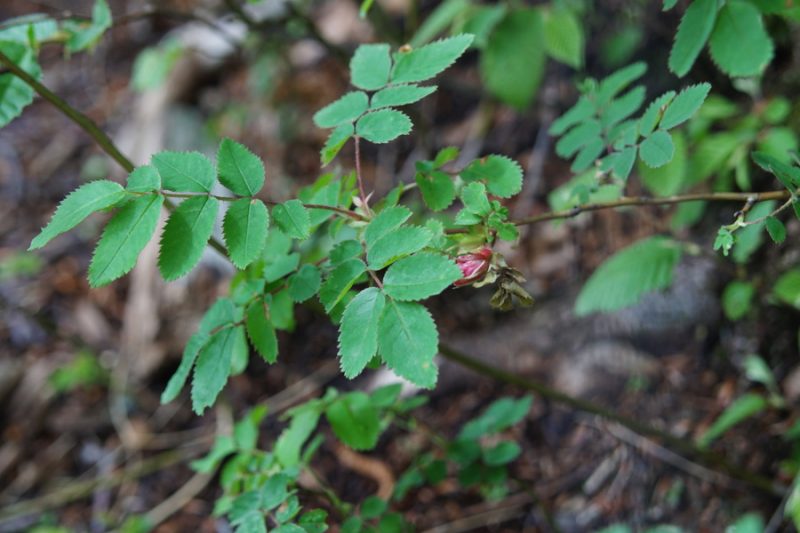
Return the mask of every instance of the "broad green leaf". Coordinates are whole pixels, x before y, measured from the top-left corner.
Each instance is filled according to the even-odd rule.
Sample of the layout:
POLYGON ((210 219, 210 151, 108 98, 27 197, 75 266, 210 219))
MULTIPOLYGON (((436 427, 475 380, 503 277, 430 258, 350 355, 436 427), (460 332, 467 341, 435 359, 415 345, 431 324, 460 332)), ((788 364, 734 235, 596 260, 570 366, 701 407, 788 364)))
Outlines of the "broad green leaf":
POLYGON ((426 308, 418 303, 396 301, 388 298, 379 322, 378 344, 379 352, 386 363, 396 374, 423 388, 434 388, 438 372, 433 360, 438 350, 438 333, 434 322, 426 308))
POLYGON ((745 316, 751 307, 752 299, 755 293, 755 288, 752 283, 741 281, 733 281, 726 286, 721 297, 722 308, 726 316, 729 320, 735 321, 745 316))
POLYGON ((146 165, 135 168, 128 176, 126 186, 126 190, 130 192, 139 192, 146 193, 159 191, 161 188, 161 178, 157 170, 152 165, 146 165))
POLYGON ((201 192, 210 193, 215 180, 215 170, 213 165, 205 156, 198 152, 176 152, 164 151, 152 156, 152 165, 156 167, 161 177, 163 189, 182 192, 201 192))
POLYGON ((266 207, 261 200, 244 198, 230 204, 223 220, 223 232, 229 255, 232 261, 237 268, 243 269, 260 256, 265 246, 269 223, 269 215, 266 207))
POLYGON ((325 414, 336 436, 346 445, 356 450, 368 450, 374 448, 380 434, 380 421, 377 409, 372 404, 370 398, 365 392, 356 391, 341 396, 332 402, 327 408, 325 414))
POLYGON ((420 300, 438 294, 462 277, 461 269, 451 260, 444 256, 431 253, 423 252, 399 260, 390 266, 383 279, 385 294, 397 300, 420 300))
POLYGON ((220 145, 217 156, 217 170, 220 183, 239 196, 254 196, 263 186, 265 179, 265 169, 262 161, 245 146, 230 139, 223 139, 220 145))
POLYGON ((105 31, 111 27, 112 23, 112 15, 106 0, 95 0, 92 12, 92 19, 89 24, 72 20, 68 20, 64 22, 63 27, 68 36, 66 47, 69 52, 73 53, 81 51, 91 47, 100 39, 105 31))
POLYGON ((480 58, 480 70, 488 90, 502 101, 518 109, 525 109, 530 105, 540 85, 546 63, 544 36, 541 17, 538 10, 524 8, 510 11, 495 28, 480 58))
POLYGON ((226 326, 213 333, 210 339, 198 355, 193 377, 191 394, 193 411, 198 414, 202 414, 204 410, 214 404, 215 400, 226 384, 231 371, 232 362, 239 355, 243 353, 246 358, 247 344, 245 331, 243 326, 232 327, 226 326))
POLYGON ((139 254, 152 236, 157 224, 163 200, 162 195, 147 195, 132 200, 123 205, 106 226, 92 257, 88 274, 90 286, 95 287, 105 285, 129 272, 135 264, 139 254))
POLYGON ((490 155, 471 162, 461 173, 461 177, 467 182, 480 181, 484 183, 491 194, 504 198, 508 198, 520 192, 522 188, 522 182, 523 174, 522 169, 517 162, 507 157, 498 155, 490 155))
POLYGON ((495 466, 505 465, 516 459, 521 454, 521 448, 516 442, 510 441, 503 441, 483 451, 483 459, 486 465, 495 466))
POLYGON ((320 412, 316 404, 312 404, 310 408, 304 409, 293 415, 288 428, 283 431, 275 444, 274 451, 276 458, 286 468, 297 466, 300 461, 300 453, 303 445, 316 427, 320 416, 320 412))
POLYGON ((411 254, 420 250, 426 246, 431 240, 433 235, 428 229, 416 226, 404 226, 396 230, 377 241, 371 246, 367 247, 367 257, 369 267, 374 270, 380 270, 396 259, 411 254))
POLYGON ((354 86, 366 90, 375 90, 380 89, 388 84, 391 67, 390 46, 387 44, 366 44, 358 47, 351 59, 350 64, 351 81, 354 86))
POLYGON ((557 154, 562 157, 568 158, 572 156, 585 145, 601 137, 602 132, 602 128, 598 120, 590 119, 577 126, 561 137, 557 143, 555 149, 557 154))
POLYGON ((117 204, 126 197, 125 191, 119 184, 106 180, 99 180, 84 184, 64 198, 57 208, 50 221, 32 241, 28 250, 38 249, 44 246, 55 237, 75 227, 92 213, 108 208, 117 204))
POLYGON ((715 440, 734 426, 747 419, 752 417, 761 412, 768 407, 768 403, 766 399, 759 394, 751 393, 746 393, 732 402, 706 432, 697 441, 698 446, 702 448, 706 448, 715 440))
POLYGON ((348 123, 352 123, 366 111, 368 107, 368 95, 362 91, 355 91, 346 94, 337 100, 320 110, 314 115, 313 120, 316 125, 321 128, 333 128, 348 123))
POLYGON ((395 58, 395 64, 391 74, 391 80, 393 84, 411 83, 424 81, 434 77, 454 63, 467 49, 472 42, 474 36, 467 34, 463 34, 439 40, 413 50, 398 52, 395 58))
POLYGON ((682 256, 681 246, 670 239, 656 236, 638 242, 633 245, 618 252, 608 259, 596 270, 585 284, 577 298, 575 310, 578 315, 584 315, 597 311, 613 311, 635 304, 646 293, 668 287, 672 282, 675 267, 682 256))
POLYGON ((481 217, 488 215, 491 210, 491 206, 486 191, 486 187, 481 182, 470 182, 462 189, 461 198, 466 210, 481 217))
POLYGON ((278 353, 278 342, 274 327, 267 315, 266 302, 259 298, 248 307, 246 315, 246 328, 247 334, 256 350, 263 358, 266 362, 271 364, 276 362, 278 353))
POLYGON ((567 9, 556 8, 543 11, 544 42, 547 53, 553 58, 574 68, 580 68, 583 62, 584 40, 583 28, 575 15, 567 9))
POLYGON ((774 285, 773 294, 782 302, 800 309, 800 270, 794 269, 783 273, 774 285))
POLYGON ((672 137, 669 133, 663 130, 656 130, 641 143, 639 151, 640 157, 645 164, 652 168, 657 168, 663 166, 673 159, 675 148, 672 137))
POLYGON ((355 131, 353 123, 345 123, 335 128, 330 134, 326 142, 321 151, 321 162, 322 166, 326 166, 335 158, 346 143, 353 135, 355 131))
POLYGON ((280 229, 287 235, 295 239, 303 240, 309 237, 310 233, 310 219, 308 211, 300 200, 293 199, 273 207, 272 214, 273 219, 280 229))
POLYGON ((370 108, 375 109, 407 105, 414 103, 422 99, 436 91, 437 86, 431 86, 421 87, 413 84, 411 85, 405 85, 388 87, 379 91, 372 96, 370 108))
POLYGON ((524 418, 530 411, 533 399, 529 394, 518 399, 507 397, 496 400, 478 417, 465 424, 458 436, 458 440, 475 440, 482 436, 498 433, 516 424, 524 418))
POLYGON ((161 397, 161 403, 164 404, 172 401, 178 396, 186 381, 200 351, 209 341, 211 332, 217 328, 236 321, 236 310, 232 301, 225 297, 216 301, 204 315, 197 332, 190 338, 185 347, 180 365, 169 381, 161 397))
POLYGON ((674 155, 670 162, 658 168, 652 168, 644 164, 639 165, 639 174, 643 182, 648 189, 658 196, 669 196, 677 193, 684 187, 686 176, 688 163, 687 158, 687 148, 685 138, 681 133, 673 133, 674 149, 674 155))
MULTIPOLYGON (((3 127, 21 114, 22 110, 32 102, 34 97, 34 90, 14 74, 7 72, 0 74, 0 127, 3 127)), ((0 50, 14 63, 36 79, 41 78, 41 70, 37 62, 34 51, 21 43, 10 42, 0 40, 0 50)))
POLYGON ((417 172, 415 179, 424 201, 428 208, 434 211, 440 211, 450 206, 456 197, 455 187, 451 176, 438 170, 427 173, 417 172))
POLYGON ((680 77, 687 74, 696 60, 706 43, 714 27, 717 16, 718 0, 694 0, 687 9, 681 20, 669 58, 668 64, 670 70, 680 77))
MULTIPOLYGON (((746 263, 751 256, 762 245, 765 222, 761 222, 749 225, 736 231, 735 236, 735 244, 732 250, 731 256, 735 262, 742 264, 746 263)), ((765 201, 757 204, 752 207, 745 217, 746 221, 753 221, 767 217, 774 210, 776 202, 772 201, 765 201)))
POLYGON ((732 77, 749 76, 759 75, 771 61, 774 51, 774 46, 769 35, 765 30, 761 14, 755 6, 748 2, 737 0, 730 0, 720 9, 717 19, 717 23, 711 36, 710 43, 711 57, 721 70, 732 77))
POLYGON ((787 233, 784 224, 778 219, 772 216, 768 216, 765 221, 765 225, 768 233, 772 239, 777 244, 781 244, 785 241, 787 233))
POLYGON ((358 259, 351 259, 342 263, 333 269, 328 278, 322 285, 319 292, 319 298, 325 308, 326 312, 330 312, 333 308, 344 296, 358 279, 366 270, 364 263, 358 259))
POLYGON ((385 298, 383 292, 373 287, 361 291, 346 307, 342 316, 339 333, 339 348, 340 366, 345 377, 352 379, 359 375, 377 352, 378 344, 378 323, 385 305, 385 298))
POLYGON ((366 114, 356 123, 356 135, 363 138, 368 141, 378 144, 386 143, 410 132, 412 128, 412 123, 409 117, 402 112, 392 109, 383 109, 366 114))
POLYGON ((357 258, 361 256, 363 252, 363 249, 361 243, 352 239, 339 242, 331 251, 329 257, 331 265, 335 266, 349 259, 357 258))
POLYGON ((402 225, 405 221, 409 219, 412 213, 409 209, 403 206, 394 206, 385 209, 378 214, 367 226, 364 233, 364 240, 368 248, 375 244, 381 238, 389 234, 402 225))
POLYGON ((711 85, 707 83, 696 84, 681 91, 670 103, 663 114, 659 128, 667 130, 673 128, 681 124, 693 116, 703 103, 711 88, 711 85))
POLYGON ((168 219, 161 237, 158 264, 159 269, 164 279, 168 281, 174 280, 188 273, 199 261, 213 232, 219 201, 209 196, 198 196, 184 201, 174 210, 168 219))
POLYGON ((288 293, 294 302, 300 303, 305 301, 312 297, 319 291, 321 283, 321 277, 319 268, 312 264, 306 264, 297 272, 291 276, 288 281, 288 293))

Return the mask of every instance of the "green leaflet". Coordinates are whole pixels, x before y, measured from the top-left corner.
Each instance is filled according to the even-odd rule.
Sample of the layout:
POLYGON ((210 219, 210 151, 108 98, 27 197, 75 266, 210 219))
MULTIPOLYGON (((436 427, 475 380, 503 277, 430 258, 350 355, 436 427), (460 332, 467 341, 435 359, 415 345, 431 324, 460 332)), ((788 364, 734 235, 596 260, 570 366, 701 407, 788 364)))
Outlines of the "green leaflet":
POLYGON ((259 257, 265 246, 269 223, 269 217, 267 209, 261 200, 244 198, 230 204, 223 221, 223 232, 229 255, 236 267, 242 269, 259 257))
POLYGON ((367 226, 364 233, 364 240, 368 248, 375 244, 378 240, 387 235, 402 225, 411 215, 411 211, 407 208, 403 206, 394 206, 385 209, 378 214, 367 226))
MULTIPOLYGON (((4 127, 21 113, 23 109, 33 101, 35 91, 23 81, 10 72, 0 74, 0 127, 4 127)), ((0 50, 22 69, 37 79, 41 79, 41 70, 33 50, 19 43, 0 40, 0 50)))
POLYGON ((163 188, 172 191, 210 193, 215 180, 215 169, 211 162, 202 154, 198 152, 178 152, 164 151, 153 156, 152 163, 156 168, 161 176, 163 188))
POLYGON ((701 52, 711 33, 717 17, 717 0, 694 0, 683 15, 670 54, 668 64, 670 70, 680 77, 687 74, 701 52))
POLYGON ((368 44, 359 46, 351 59, 350 64, 351 81, 353 85, 365 90, 377 90, 388 84, 391 67, 390 46, 387 44, 368 44))
POLYGON ((598 311, 612 311, 636 304, 645 293, 668 287, 672 282, 674 269, 682 255, 682 249, 678 243, 663 237, 650 237, 618 252, 604 262, 592 275, 582 288, 575 305, 575 311, 579 316, 598 311))
POLYGON ((426 308, 418 303, 396 301, 389 298, 380 319, 378 339, 379 352, 386 363, 395 373, 421 387, 434 388, 437 377, 437 368, 433 361, 438 349, 438 333, 434 322, 426 308))
POLYGON ((135 264, 139 254, 150 239, 156 227, 163 202, 163 196, 154 194, 140 197, 132 200, 123 205, 106 226, 92 258, 88 274, 90 286, 95 287, 105 285, 129 272, 135 264))
POLYGON ((223 139, 219 147, 217 158, 217 170, 220 183, 239 196, 254 196, 263 186, 265 179, 265 169, 262 161, 245 146, 229 139, 223 139))
POLYGON ((2 29, 0 29, 0 41, 7 41, 14 42, 28 46, 30 42, 39 43, 54 36, 59 30, 58 25, 58 21, 43 14, 32 14, 15 17, 4 20, 2 29))
POLYGON ((73 228, 94 212, 116 205, 126 197, 125 192, 119 184, 106 180, 99 180, 84 184, 64 198, 57 208, 50 221, 33 240, 28 249, 33 250, 44 246, 55 237, 73 228))
POLYGON ((726 317, 732 321, 739 320, 747 314, 751 307, 752 299, 755 293, 755 288, 753 284, 749 282, 739 281, 732 281, 724 289, 721 299, 722 307, 726 317))
POLYGON ((761 395, 754 393, 746 393, 733 401, 705 433, 698 438, 697 445, 702 449, 706 449, 715 440, 735 425, 757 414, 767 408, 769 405, 768 401, 761 395))
POLYGON ((420 82, 432 78, 453 64, 467 49, 472 42, 474 36, 467 34, 463 34, 439 40, 410 51, 397 53, 395 65, 391 74, 391 83, 396 84, 420 82))
POLYGON ((211 335, 210 340, 200 352, 197 358, 192 384, 191 397, 193 410, 200 415, 205 409, 213 404, 225 385, 231 372, 232 361, 241 356, 247 357, 247 344, 244 327, 240 326, 224 326, 211 335))
POLYGON ((333 401, 326 409, 326 416, 336 436, 346 445, 356 450, 368 450, 374 448, 380 434, 380 420, 379 415, 370 398, 365 392, 356 391, 341 396, 333 401))
POLYGON ((451 205, 456 196, 455 188, 452 178, 447 174, 441 171, 435 170, 428 173, 418 172, 415 177, 416 182, 426 205, 433 211, 440 211, 445 209, 451 205))
POLYGON ((572 12, 567 9, 555 8, 542 11, 543 18, 544 42, 546 51, 553 58, 574 68, 580 68, 583 63, 584 41, 584 33, 580 22, 572 12))
POLYGON ((433 235, 428 229, 416 226, 401 227, 375 242, 372 246, 368 246, 367 253, 368 264, 371 269, 378 270, 383 268, 396 259, 413 253, 418 251, 425 247, 430 241, 433 235))
POLYGON ((758 9, 750 3, 738 0, 729 0, 720 10, 717 19, 717 23, 710 40, 710 50, 712 58, 721 70, 732 77, 745 76, 755 76, 760 74, 772 59, 774 51, 773 43, 765 29, 761 15, 758 9))
POLYGON ((786 304, 794 307, 800 309, 800 269, 795 268, 782 274, 774 285, 772 293, 778 300, 786 304))
POLYGON ((422 87, 413 85, 405 85, 388 87, 379 91, 372 96, 370 107, 372 109, 378 109, 386 107, 401 106, 414 103, 422 99, 436 91, 437 87, 433 86, 422 87))
POLYGON ((499 433, 521 421, 530 411, 533 399, 531 395, 517 399, 506 397, 495 401, 478 417, 464 425, 458 436, 458 440, 474 440, 486 435, 499 433))
POLYGON ((158 267, 164 279, 168 281, 174 280, 188 273, 199 261, 212 234, 217 215, 219 202, 215 198, 208 196, 198 196, 184 201, 175 209, 168 219, 161 237, 158 267))
POLYGON ((320 411, 314 408, 317 404, 312 404, 307 408, 293 414, 289 427, 282 432, 275 444, 274 451, 277 460, 285 467, 292 467, 297 465, 300 461, 300 454, 303 445, 316 427, 320 416, 320 411))
POLYGON ((673 136, 674 146, 674 154, 671 160, 666 164, 658 168, 652 168, 644 164, 639 165, 639 174, 642 181, 648 189, 658 196, 669 196, 678 193, 685 185, 688 164, 687 157, 687 143, 684 136, 680 132, 676 132, 673 136))
POLYGON ((352 379, 359 375, 377 352, 378 342, 378 323, 385 304, 385 296, 379 289, 372 287, 364 290, 354 297, 344 310, 339 331, 339 348, 340 366, 345 377, 352 379))
POLYGON ((696 84, 681 91, 671 102, 664 112, 660 124, 660 128, 666 130, 671 129, 681 124, 693 116, 704 102, 712 86, 707 83, 696 84))
POLYGON ((511 10, 494 29, 480 58, 480 68, 482 76, 489 91, 502 101, 518 109, 525 109, 530 105, 540 85, 546 60, 543 26, 539 11, 528 8, 511 10))
POLYGON ((262 357, 267 362, 271 364, 276 362, 278 353, 278 342, 274 327, 267 315, 264 299, 257 299, 248 308, 246 314, 246 328, 247 334, 256 350, 262 357))
POLYGON ((288 281, 288 291, 289 295, 294 302, 300 303, 306 301, 318 292, 321 284, 321 277, 319 268, 312 264, 305 264, 300 270, 291 276, 288 281))
POLYGON ((638 131, 639 135, 647 137, 651 133, 652 133, 659 123, 667 106, 672 102, 676 94, 673 90, 668 92, 653 100, 639 120, 638 131))
POLYGON ((595 119, 590 119, 585 121, 573 128, 559 139, 555 148, 558 155, 565 158, 571 157, 587 144, 601 137, 602 132, 602 128, 599 121, 595 119))
POLYGON ((473 47, 481 50, 485 49, 492 32, 497 25, 503 18, 509 10, 509 6, 502 4, 496 5, 472 5, 470 10, 463 9, 467 12, 467 18, 464 23, 463 27, 463 31, 475 35, 473 47))
POLYGON ((166 38, 163 42, 157 45, 148 47, 139 52, 135 60, 130 84, 137 92, 144 92, 161 87, 166 81, 168 76, 184 52, 183 45, 176 38, 166 38))
POLYGON ((485 186, 479 182, 473 182, 468 184, 462 189, 461 198, 466 210, 481 217, 489 214, 491 210, 491 206, 487 196, 485 186))
POLYGON ((344 296, 361 275, 365 272, 366 268, 363 262, 358 259, 350 259, 335 267, 328 278, 322 285, 320 289, 319 296, 320 301, 324 305, 326 312, 330 312, 333 308, 344 296))
POLYGON ((161 178, 157 170, 152 165, 145 165, 136 168, 128 175, 126 186, 126 190, 130 192, 158 192, 161 188, 161 178))
POLYGON ((612 101, 619 93, 644 74, 647 70, 647 64, 643 62, 637 62, 622 68, 616 71, 602 80, 598 86, 595 105, 600 109, 612 101))
POLYGON ((638 85, 623 95, 611 100, 609 104, 599 112, 601 125, 604 129, 609 130, 615 125, 623 121, 639 109, 644 101, 645 97, 645 88, 638 85))
POLYGON ((390 266, 383 279, 385 294, 397 300, 420 300, 438 294, 462 277, 461 269, 451 260, 444 256, 432 253, 423 252, 399 260, 390 266))
POLYGON ((359 119, 356 125, 356 134, 368 141, 378 144, 386 143, 410 132, 412 128, 412 123, 409 117, 402 112, 392 109, 380 109, 380 110, 368 113, 359 119))
POLYGON ((511 462, 519 456, 521 452, 521 448, 516 442, 510 441, 503 441, 489 448, 483 449, 483 460, 486 465, 491 466, 496 466, 505 465, 511 462))
POLYGON ((321 128, 332 128, 347 123, 352 123, 366 111, 368 107, 368 98, 367 94, 361 91, 357 91, 348 93, 319 111, 314 115, 313 120, 316 125, 321 128))
POLYGON ((310 219, 308 211, 300 200, 293 199, 273 207, 272 214, 274 221, 285 234, 293 238, 302 240, 308 238, 310 234, 310 219))
POLYGON ((354 125, 351 123, 345 123, 335 128, 330 134, 326 142, 321 151, 321 165, 326 166, 333 160, 346 143, 354 134, 354 125))
POLYGON ((211 332, 217 328, 236 321, 236 309, 231 299, 223 298, 216 301, 204 315, 197 332, 187 342, 180 365, 169 381, 161 397, 161 403, 164 404, 173 401, 181 391, 200 351, 209 341, 211 332))
POLYGON ((645 164, 652 168, 658 168, 668 163, 673 157, 675 149, 671 135, 667 132, 663 130, 657 130, 649 136, 641 143, 639 153, 642 160, 645 164))
POLYGON ((511 197, 521 191, 523 174, 521 168, 517 162, 507 157, 498 155, 490 155, 474 161, 461 172, 461 177, 466 181, 480 181, 484 183, 491 194, 505 198, 511 197))
POLYGON ((355 240, 350 239, 338 243, 331 251, 329 257, 332 266, 335 266, 349 259, 360 257, 363 252, 361 244, 355 240))
POLYGON ((81 51, 91 47, 100 39, 105 31, 111 27, 112 23, 112 15, 106 0, 95 0, 92 13, 92 21, 88 24, 71 20, 64 21, 63 28, 69 37, 66 43, 66 47, 69 52, 73 53, 81 51))

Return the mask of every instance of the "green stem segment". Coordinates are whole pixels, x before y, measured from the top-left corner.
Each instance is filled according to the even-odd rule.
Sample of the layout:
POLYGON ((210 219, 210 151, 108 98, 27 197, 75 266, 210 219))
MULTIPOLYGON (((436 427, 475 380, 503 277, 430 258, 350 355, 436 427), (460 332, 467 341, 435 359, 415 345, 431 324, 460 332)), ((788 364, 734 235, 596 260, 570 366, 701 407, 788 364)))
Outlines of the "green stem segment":
POLYGON ((479 374, 535 393, 546 399, 565 405, 573 409, 598 416, 620 424, 639 434, 659 439, 671 448, 696 458, 712 469, 744 483, 764 493, 780 497, 786 493, 786 488, 765 477, 733 464, 722 457, 710 451, 702 449, 691 442, 649 425, 608 410, 586 401, 570 396, 541 383, 526 379, 520 376, 486 364, 448 346, 439 344, 439 352, 443 357, 479 374))

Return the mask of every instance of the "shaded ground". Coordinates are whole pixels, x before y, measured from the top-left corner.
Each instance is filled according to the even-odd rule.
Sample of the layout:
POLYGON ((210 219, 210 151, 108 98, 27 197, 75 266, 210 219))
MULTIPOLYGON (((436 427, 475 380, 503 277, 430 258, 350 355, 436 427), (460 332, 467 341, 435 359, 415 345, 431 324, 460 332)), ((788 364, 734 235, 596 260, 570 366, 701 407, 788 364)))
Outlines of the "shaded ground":
MULTIPOLYGON (((143 351, 124 364, 125 322, 131 320, 130 276, 102 289, 88 290, 85 274, 99 227, 97 218, 32 256, 23 252, 61 198, 87 178, 120 174, 84 134, 46 103, 39 100, 0 134, 0 325, 0 507, 34 498, 33 514, 0 524, 0 531, 24 530, 43 520, 82 530, 102 531, 125 516, 149 512, 193 477, 185 461, 204 452, 225 412, 235 415, 311 375, 317 380, 290 400, 320 393, 326 385, 349 386, 329 366, 336 354, 336 329, 300 308, 295 332, 281 335, 281 363, 270 368, 258 360, 226 387, 224 409, 200 418, 190 413, 185 395, 173 405, 160 406, 158 396, 176 366, 184 341, 215 296, 226 291, 227 268, 210 256, 188 279, 156 290, 157 330, 143 351), (58 392, 51 376, 84 352, 91 384, 58 392), (80 483, 110 478, 123 471, 129 478, 106 489, 80 483), (47 495, 64 495, 64 486, 78 492, 51 502, 35 499, 47 495), (143 460, 152 473, 136 472, 143 460)), ((485 504, 478 494, 461 490, 453 479, 409 494, 399 508, 421 531, 442 524, 491 531, 551 531, 547 517, 556 517, 564 531, 587 531, 619 520, 637 524, 675 523, 696 531, 716 531, 746 510, 760 511, 768 520, 780 502, 681 458, 620 426, 537 399, 531 414, 513 432, 525 451, 512 470, 525 487, 497 504, 485 504)), ((255 149, 268 163, 267 197, 281 199, 317 176, 318 151, 325 135, 311 126, 310 114, 346 89, 346 73, 335 59, 302 40, 261 87, 239 59, 194 82, 185 97, 170 106, 168 142, 204 148, 217 135, 232 136, 255 149), (174 132, 199 126, 201 133, 185 138, 174 132)), ((480 101, 473 57, 442 83, 443 91, 419 111, 420 144, 407 140, 364 154, 379 194, 412 177, 409 160, 448 144, 468 145, 478 152, 500 151, 527 165, 532 156, 546 156, 543 170, 528 175, 538 183, 521 200, 526 213, 546 210, 545 194, 568 178, 568 169, 549 150, 533 154, 543 113, 564 108, 575 98, 563 70, 551 65, 548 79, 558 97, 520 116, 480 101), (481 129, 481 118, 488 109, 491 124, 481 129)), ((789 374, 797 359, 797 317, 766 308, 761 322, 735 327, 724 323, 699 353, 673 353, 658 359, 658 371, 645 380, 631 380, 621 392, 591 399, 680 436, 695 438, 746 385, 724 351, 742 339, 764 349, 780 379, 789 374)), ((612 250, 664 228, 663 211, 650 209, 634 213, 601 213, 558 228, 533 227, 510 257, 531 279, 531 291, 547 300, 570 293, 612 250)), ((151 23, 118 29, 94 53, 64 60, 56 48, 43 50, 45 83, 112 132, 122 131, 138 111, 128 83, 135 52, 156 41, 177 22, 159 19, 151 23)), ((717 448, 732 462, 784 482, 777 461, 789 453, 779 436, 792 420, 783 412, 741 425, 717 448)), ((450 436, 494 398, 523 392, 489 380, 465 378, 465 384, 437 395, 418 412, 420 420, 450 436)), ((380 470, 342 464, 340 450, 323 448, 317 468, 344 500, 357 501, 374 492, 381 481, 380 470)), ((444 339, 456 339, 474 323, 491 324, 500 319, 463 290, 435 307, 444 339), (471 310, 466 317, 447 311, 461 306, 471 310)), ((219 489, 212 482, 159 526, 158 531, 225 531, 225 524, 209 516, 219 489)), ((397 476, 408 466, 416 449, 427 446, 424 437, 389 432, 371 455, 397 476)), ((0 18, 33 10, 21 0, 1 9, 0 18)), ((263 426, 262 442, 271 442, 280 424, 272 417, 263 426)), ((785 252, 771 250, 761 264, 776 264, 785 252)), ((707 242, 715 220, 692 239, 707 242)), ((116 3, 114 9, 134 11, 137 5, 116 3)), ((370 38, 359 26, 352 34, 370 38)), ((344 16, 331 6, 329 16, 344 16)), ((663 80, 653 79, 654 93, 663 80)))

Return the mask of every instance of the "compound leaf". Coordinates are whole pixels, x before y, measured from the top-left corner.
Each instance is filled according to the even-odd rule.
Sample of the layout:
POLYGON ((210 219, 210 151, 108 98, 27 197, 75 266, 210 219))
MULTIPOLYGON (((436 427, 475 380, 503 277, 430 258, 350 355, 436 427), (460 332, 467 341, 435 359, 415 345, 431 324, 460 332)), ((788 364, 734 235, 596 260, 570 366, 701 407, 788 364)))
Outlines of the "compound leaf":
POLYGON ((164 279, 170 281, 178 278, 189 272, 199 262, 213 231, 219 203, 215 198, 208 196, 198 196, 184 201, 174 210, 168 219, 161 237, 158 267, 164 279))
POLYGON ((467 49, 473 41, 473 36, 468 34, 463 34, 436 41, 408 52, 401 51, 397 53, 395 66, 391 74, 391 80, 393 84, 411 83, 424 81, 434 77, 454 63, 467 49))
POLYGON ((154 194, 136 198, 123 205, 106 226, 93 255, 88 272, 89 282, 93 288, 105 285, 129 272, 135 264, 139 254, 152 236, 157 224, 163 200, 161 195, 154 194))
POLYGON ((30 251, 44 246, 55 237, 73 228, 94 212, 114 206, 126 197, 125 191, 119 184, 106 180, 99 180, 84 184, 69 194, 59 205, 49 222, 33 240, 29 247, 30 251))
POLYGON ((461 269, 451 260, 445 256, 426 252, 423 252, 401 259, 390 266, 383 279, 384 289, 387 295, 397 300, 420 300, 438 294, 462 277, 461 269))
POLYGON ((359 292, 347 305, 342 316, 339 333, 339 348, 340 366, 345 377, 352 379, 359 375, 377 352, 378 344, 378 323, 385 305, 385 296, 379 289, 372 287, 359 292))
POLYGON ((229 139, 223 139, 220 145, 217 156, 217 169, 220 182, 226 187, 236 194, 244 196, 254 196, 263 186, 265 179, 265 169, 262 161, 245 146, 229 139))
POLYGON ((269 223, 269 215, 266 207, 261 200, 244 198, 231 203, 223 220, 223 232, 229 255, 232 261, 236 267, 242 269, 259 257, 265 245, 269 223))

